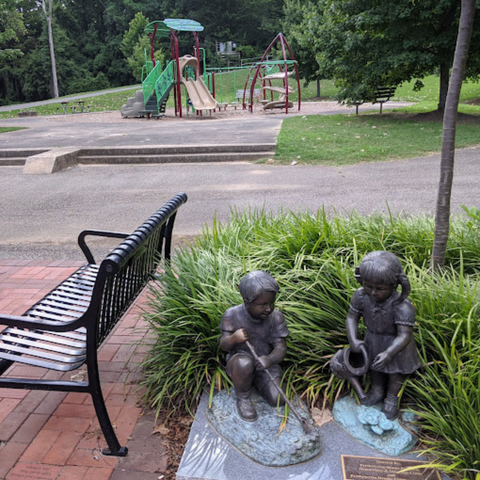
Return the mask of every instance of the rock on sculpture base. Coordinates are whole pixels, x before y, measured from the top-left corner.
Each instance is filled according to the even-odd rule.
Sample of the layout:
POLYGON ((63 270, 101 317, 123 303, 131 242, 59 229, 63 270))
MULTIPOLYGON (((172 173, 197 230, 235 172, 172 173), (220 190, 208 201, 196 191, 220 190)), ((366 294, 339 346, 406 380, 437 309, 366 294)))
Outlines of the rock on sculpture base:
MULTIPOLYGON (((343 397, 335 402, 333 410, 333 416, 335 420, 357 440, 378 451, 391 456, 396 456, 401 455, 411 450, 414 446, 416 442, 416 438, 409 432, 402 427, 397 419, 390 421, 386 417, 381 411, 381 405, 370 407, 358 405, 355 399, 348 397, 343 397)), ((407 413, 403 414, 402 418, 404 422, 412 421, 414 417, 407 413)))
MULTIPOLYGON (((254 422, 247 422, 241 419, 237 413, 235 393, 233 389, 229 395, 225 390, 214 396, 211 408, 207 408, 207 419, 219 435, 245 455, 257 462, 266 466, 277 467, 297 464, 311 459, 320 453, 319 428, 315 427, 313 435, 307 435, 296 417, 290 412, 285 428, 279 434, 282 422, 283 406, 278 409, 269 405, 259 394, 254 391, 251 397, 259 418, 254 422)), ((310 421, 310 414, 303 403, 293 401, 294 405, 298 406, 297 410, 300 415, 310 421)))

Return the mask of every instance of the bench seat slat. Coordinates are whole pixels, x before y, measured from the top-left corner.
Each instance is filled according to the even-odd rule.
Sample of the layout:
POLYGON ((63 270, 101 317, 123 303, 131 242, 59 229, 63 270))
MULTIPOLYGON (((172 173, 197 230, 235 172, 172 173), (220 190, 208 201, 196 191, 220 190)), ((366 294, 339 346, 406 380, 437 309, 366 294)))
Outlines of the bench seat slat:
POLYGON ((79 276, 85 278, 89 278, 93 280, 95 280, 99 269, 97 265, 91 264, 90 265, 86 265, 81 267, 75 272, 74 272, 73 276, 79 276))
POLYGON ((71 281, 83 283, 87 284, 92 284, 95 282, 96 276, 95 274, 88 274, 83 272, 79 272, 77 271, 72 274, 68 279, 65 279, 65 281, 71 281))
POLYGON ((81 315, 77 316, 72 316, 71 318, 67 318, 67 316, 52 314, 45 312, 33 310, 29 310, 28 312, 27 310, 26 316, 33 318, 44 320, 55 320, 59 322, 59 324, 64 323, 68 321, 74 320, 77 318, 81 317, 81 315))
POLYGON ((58 364, 44 361, 23 356, 9 354, 7 353, 1 353, 0 358, 6 360, 13 362, 20 363, 52 370, 61 371, 65 372, 74 370, 78 368, 84 364, 85 359, 77 363, 71 364, 58 364))
POLYGON ((71 287, 63 285, 61 285, 51 294, 56 293, 61 294, 70 297, 76 296, 80 299, 86 300, 87 301, 89 300, 91 296, 91 291, 88 295, 84 291, 80 291, 71 287))
POLYGON ((69 311, 75 311, 83 313, 88 309, 88 305, 83 306, 79 306, 78 304, 71 302, 63 302, 56 300, 50 299, 49 297, 45 297, 45 298, 38 302, 37 305, 42 306, 46 306, 46 305, 69 311))
POLYGON ((79 285, 89 289, 89 288, 93 288, 96 279, 85 276, 83 276, 77 275, 79 276, 74 276, 70 277, 63 282, 62 283, 79 285))
MULTIPOLYGON (((4 353, 10 353, 14 352, 22 355, 27 355, 31 357, 41 358, 42 359, 55 361, 55 362, 68 364, 77 363, 81 358, 85 359, 86 355, 78 355, 70 356, 56 354, 45 351, 39 350, 44 345, 40 343, 34 348, 27 348, 12 344, 9 344, 4 347, 0 346, 0 359, 4 353)), ((17 359, 18 362, 22 362, 22 356, 17 359)))
POLYGON ((64 309, 56 308, 52 306, 47 305, 43 305, 40 303, 33 308, 28 311, 28 316, 35 315, 43 315, 58 314, 67 321, 81 317, 86 309, 82 312, 64 309))
MULTIPOLYGON (((65 345, 70 346, 76 348, 82 348, 86 340, 86 335, 84 334, 73 335, 72 332, 57 332, 39 333, 36 331, 25 331, 21 330, 21 336, 41 340, 47 339, 46 340, 52 343, 57 343, 61 345, 65 345)), ((9 328, 4 333, 8 332, 11 333, 9 328)), ((14 335, 19 335, 16 331, 14 335)))
MULTIPOLYGON (((3 342, 8 345, 15 343, 15 344, 36 347, 40 349, 56 352, 68 355, 75 356, 85 355, 86 351, 86 346, 84 343, 83 348, 79 349, 71 349, 62 347, 57 344, 46 343, 46 336, 44 335, 41 342, 25 339, 27 338, 18 338, 18 336, 14 337, 10 335, 0 335, 0 342, 3 342)), ((0 349, 2 348, 0 343, 0 349)), ((9 350, 6 347, 5 350, 9 350)))
POLYGON ((72 303, 77 305, 86 306, 88 307, 90 303, 89 303, 88 299, 83 296, 68 295, 60 291, 56 290, 50 294, 49 294, 48 298, 51 299, 62 302, 67 302, 72 303))
POLYGON ((86 285, 82 283, 76 282, 72 282, 68 281, 64 283, 62 283, 61 287, 66 288, 66 287, 70 287, 75 292, 87 294, 91 294, 92 290, 93 292, 93 287, 91 286, 86 285))

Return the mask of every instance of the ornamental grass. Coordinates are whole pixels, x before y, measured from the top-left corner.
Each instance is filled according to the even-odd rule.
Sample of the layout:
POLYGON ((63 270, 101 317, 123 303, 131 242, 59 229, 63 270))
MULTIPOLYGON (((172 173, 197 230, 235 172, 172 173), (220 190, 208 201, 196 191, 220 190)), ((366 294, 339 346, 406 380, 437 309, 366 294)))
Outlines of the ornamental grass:
POLYGON ((433 274, 428 270, 433 241, 433 218, 398 215, 342 215, 325 211, 297 213, 285 211, 275 214, 262 210, 232 211, 230 221, 224 225, 216 221, 189 246, 181 248, 176 254, 170 267, 158 277, 145 315, 152 327, 154 345, 143 365, 147 402, 154 407, 174 412, 179 406, 194 411, 203 392, 231 388, 231 382, 224 372, 225 356, 219 347, 219 322, 226 309, 242 302, 237 286, 242 276, 254 269, 266 270, 275 277, 281 288, 276 305, 285 315, 290 334, 287 340, 288 352, 283 364, 288 395, 299 394, 311 406, 331 405, 337 397, 349 393, 349 385, 331 375, 329 364, 332 355, 347 344, 345 321, 351 296, 358 286, 353 274, 354 268, 366 253, 375 250, 389 250, 398 255, 411 282, 412 290, 410 297, 416 308, 417 327, 415 333, 417 346, 423 366, 405 385, 401 404, 417 413, 420 438, 445 472, 473 479, 480 470, 480 332, 480 250, 478 209, 465 209, 466 214, 453 219, 447 253, 447 266, 441 274, 433 274))

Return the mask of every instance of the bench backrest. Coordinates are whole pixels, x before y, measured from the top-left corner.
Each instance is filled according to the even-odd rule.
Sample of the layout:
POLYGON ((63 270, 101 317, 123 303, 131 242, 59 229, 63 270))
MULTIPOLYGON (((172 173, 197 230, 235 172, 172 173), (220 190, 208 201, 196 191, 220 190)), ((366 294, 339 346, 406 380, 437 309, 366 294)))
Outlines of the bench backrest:
MULTIPOLYGON (((237 90, 236 93, 236 99, 243 99, 244 97, 244 92, 245 94, 245 99, 250 99, 250 90, 237 90)), ((260 89, 254 89, 254 97, 259 97, 261 92, 260 93, 260 89)))
POLYGON ((170 260, 172 233, 177 210, 187 199, 186 194, 182 193, 175 196, 118 245, 101 263, 93 293, 90 314, 95 316, 97 326, 96 347, 103 341, 155 273, 158 267, 162 256, 167 262, 170 260))
POLYGON ((378 87, 375 92, 375 100, 376 102, 383 101, 387 101, 393 96, 394 96, 396 89, 396 87, 378 87))

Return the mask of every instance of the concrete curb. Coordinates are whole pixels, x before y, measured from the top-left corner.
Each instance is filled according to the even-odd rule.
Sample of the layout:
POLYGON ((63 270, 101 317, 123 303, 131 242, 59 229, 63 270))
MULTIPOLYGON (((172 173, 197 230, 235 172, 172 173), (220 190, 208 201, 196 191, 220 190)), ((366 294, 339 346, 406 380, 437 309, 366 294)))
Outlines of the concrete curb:
POLYGON ((64 170, 77 164, 77 160, 80 150, 76 149, 63 148, 58 148, 39 154, 31 156, 26 159, 25 165, 23 170, 23 174, 49 174, 64 170))

